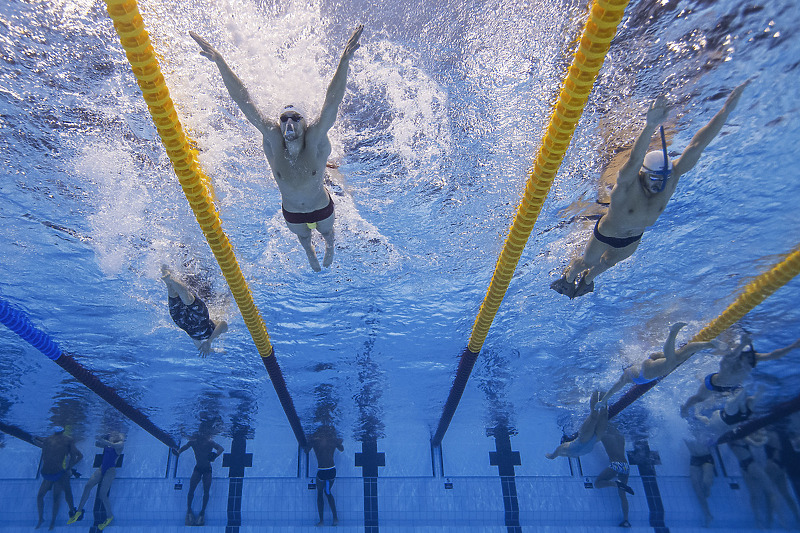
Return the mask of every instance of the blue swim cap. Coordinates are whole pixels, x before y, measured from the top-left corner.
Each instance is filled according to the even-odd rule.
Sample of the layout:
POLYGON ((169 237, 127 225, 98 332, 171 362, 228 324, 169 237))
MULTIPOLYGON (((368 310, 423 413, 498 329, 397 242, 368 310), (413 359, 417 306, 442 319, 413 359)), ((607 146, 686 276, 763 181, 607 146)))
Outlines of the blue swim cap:
POLYGON ((54 433, 61 433, 65 431, 65 428, 61 426, 54 426, 53 429, 54 433))

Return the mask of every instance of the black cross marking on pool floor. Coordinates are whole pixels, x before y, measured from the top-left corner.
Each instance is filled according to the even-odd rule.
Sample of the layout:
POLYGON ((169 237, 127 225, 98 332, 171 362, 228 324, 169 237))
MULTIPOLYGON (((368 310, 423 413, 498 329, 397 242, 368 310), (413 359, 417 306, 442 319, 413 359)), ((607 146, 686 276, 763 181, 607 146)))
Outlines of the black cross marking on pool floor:
POLYGON ((516 487, 514 466, 522 465, 519 451, 512 451, 510 436, 507 428, 501 426, 487 432, 495 438, 496 451, 489 453, 490 465, 498 467, 499 475, 501 479, 505 522, 508 533, 521 533, 522 531, 519 520, 519 508, 516 487))
POLYGON ((663 503, 656 479, 655 465, 661 464, 658 452, 651 451, 646 441, 641 441, 636 443, 633 451, 628 453, 629 464, 637 466, 643 485, 649 511, 649 520, 650 526, 654 528, 655 533, 669 533, 669 529, 665 523, 665 516, 663 503))
POLYGON ((241 523, 242 487, 245 468, 252 467, 252 453, 246 453, 246 437, 244 433, 234 435, 231 446, 231 452, 223 454, 223 460, 222 464, 223 468, 229 468, 229 482, 227 512, 227 522, 225 533, 238 533, 241 523))
POLYGON ((385 453, 377 451, 377 439, 371 439, 362 441, 362 451, 355 453, 355 467, 362 467, 362 474, 364 486, 364 515, 365 533, 378 533, 379 529, 377 484, 378 468, 385 466, 385 453))

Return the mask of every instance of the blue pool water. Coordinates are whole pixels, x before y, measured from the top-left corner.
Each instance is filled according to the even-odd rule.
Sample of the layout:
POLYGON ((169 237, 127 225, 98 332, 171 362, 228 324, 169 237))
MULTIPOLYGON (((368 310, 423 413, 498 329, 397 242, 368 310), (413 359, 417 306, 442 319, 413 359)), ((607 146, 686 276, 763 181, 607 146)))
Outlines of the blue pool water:
MULTIPOLYGON (((583 1, 382 2, 180 2, 161 0, 140 5, 182 122, 199 147, 201 164, 213 181, 220 216, 261 313, 305 430, 331 416, 347 444, 345 476, 361 476, 352 456, 365 438, 377 439, 388 457, 381 477, 431 476, 430 441, 497 259, 586 13, 583 1), (316 275, 280 216, 280 199, 255 131, 232 104, 214 66, 200 56, 187 31, 197 31, 218 47, 268 115, 276 115, 285 102, 298 101, 316 113, 346 38, 358 22, 367 27, 350 71, 347 94, 331 137, 340 173, 331 188, 337 205, 336 257, 332 268, 316 275)), ((454 476, 497 476, 486 455, 495 446, 486 431, 504 423, 522 457, 518 476, 570 476, 565 462, 556 465, 541 457, 584 418, 591 390, 610 387, 625 366, 660 348, 671 322, 689 322, 678 342, 684 342, 727 307, 746 284, 797 246, 800 239, 797 97, 800 10, 794 0, 754 3, 663 0, 632 2, 505 297, 443 445, 445 471, 454 476), (598 278, 595 293, 571 302, 547 288, 590 236, 597 198, 607 194, 597 182, 603 167, 636 136, 651 99, 665 91, 674 105, 667 127, 674 156, 717 111, 732 87, 753 78, 736 111, 677 192, 634 256, 598 278)), ((4 166, 0 183, 0 297, 29 313, 35 324, 176 439, 187 439, 203 420, 215 423, 221 442, 244 430, 256 459, 249 476, 297 476, 297 446, 246 328, 170 167, 101 1, 57 0, 45 3, 6 0, 0 4, 0 154, 4 166), (164 262, 205 288, 212 314, 231 324, 209 359, 199 359, 187 337, 170 322, 158 267, 164 262)), ((0 332, 0 421, 42 436, 55 424, 68 425, 88 453, 94 435, 118 424, 131 432, 126 478, 164 477, 166 451, 17 336, 3 328, 0 332)), ((676 410, 717 360, 701 353, 618 418, 629 445, 644 438, 665 457, 678 457, 666 475, 687 476, 682 438, 689 431, 676 410)), ((761 353, 785 346, 800 337, 800 283, 793 279, 721 337, 728 343, 747 330, 761 353)), ((764 389, 759 411, 800 394, 800 352, 756 368, 750 387, 764 389)), ((12 479, 34 479, 37 455, 7 436, 0 443, 0 463, 12 479)))

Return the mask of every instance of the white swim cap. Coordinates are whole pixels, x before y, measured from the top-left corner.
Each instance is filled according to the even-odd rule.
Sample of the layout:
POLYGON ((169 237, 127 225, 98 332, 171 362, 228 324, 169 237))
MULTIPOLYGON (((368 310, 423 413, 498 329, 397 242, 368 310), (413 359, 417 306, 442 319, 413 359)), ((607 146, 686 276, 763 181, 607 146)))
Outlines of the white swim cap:
MULTIPOLYGON (((655 173, 663 172, 664 168, 664 162, 665 156, 663 150, 659 150, 653 151, 647 153, 644 159, 642 167, 645 171, 655 173)), ((668 163, 666 171, 667 169, 671 173, 673 167, 672 162, 667 158, 668 163)))
POLYGON ((305 119, 307 116, 304 109, 298 104, 290 104, 285 106, 281 113, 282 116, 288 112, 292 112, 296 113, 305 119))

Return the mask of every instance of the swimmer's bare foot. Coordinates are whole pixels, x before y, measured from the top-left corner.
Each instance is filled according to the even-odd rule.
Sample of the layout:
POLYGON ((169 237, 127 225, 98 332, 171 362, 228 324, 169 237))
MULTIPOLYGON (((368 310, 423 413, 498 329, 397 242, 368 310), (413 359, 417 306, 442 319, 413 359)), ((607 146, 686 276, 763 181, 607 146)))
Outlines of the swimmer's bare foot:
POLYGON ((594 390, 590 399, 590 406, 591 410, 595 410, 595 407, 598 403, 600 399, 600 392, 599 390, 594 390))
POLYGON ((332 263, 334 255, 334 246, 326 246, 325 252, 323 260, 323 267, 330 267, 332 263))
POLYGON ((316 527, 322 527, 324 524, 322 520, 317 523, 316 522, 316 527))
POLYGON ((671 326, 670 331, 671 332, 677 332, 681 329, 687 325, 687 323, 683 322, 677 322, 671 326))
POLYGON ((312 269, 316 272, 320 272, 321 268, 318 260, 314 252, 312 251, 306 251, 309 262, 312 269))
POLYGON ((40 518, 37 523, 34 529, 39 529, 41 526, 43 522, 43 519, 40 518))
POLYGON ((334 518, 332 524, 332 526, 337 526, 338 524, 338 518, 334 518))

